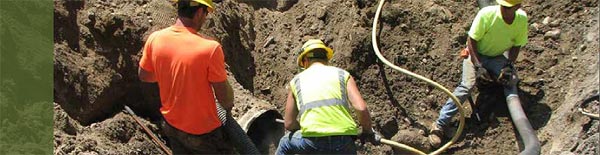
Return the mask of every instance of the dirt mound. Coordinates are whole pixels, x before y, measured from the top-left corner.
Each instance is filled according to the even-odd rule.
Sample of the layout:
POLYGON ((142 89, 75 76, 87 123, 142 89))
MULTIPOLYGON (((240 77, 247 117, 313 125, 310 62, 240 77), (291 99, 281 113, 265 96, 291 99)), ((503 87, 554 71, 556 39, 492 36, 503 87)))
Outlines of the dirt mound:
MULTIPOLYGON (((373 53, 371 41, 371 29, 377 1, 350 1, 340 0, 318 1, 264 1, 226 0, 216 2, 217 11, 210 15, 203 34, 213 37, 223 45, 231 81, 235 82, 236 98, 235 117, 239 117, 258 105, 278 109, 282 113, 287 91, 287 82, 299 71, 296 66, 296 52, 304 41, 311 38, 320 38, 336 52, 331 64, 348 70, 356 80, 372 114, 375 128, 386 138, 404 142, 425 149, 430 149, 423 140, 432 121, 436 119, 440 108, 447 96, 425 83, 401 74, 382 64, 373 53)), ((153 144, 141 145, 143 136, 120 111, 123 105, 129 105, 143 117, 153 121, 160 117, 157 110, 160 104, 156 85, 138 82, 136 74, 144 38, 152 32, 173 24, 174 8, 165 0, 107 1, 90 0, 86 1, 55 1, 55 90, 55 101, 61 106, 56 108, 55 129, 55 154, 94 152, 102 154, 104 148, 120 148, 124 145, 151 154, 160 153, 153 144), (93 128, 93 124, 107 129, 93 128), (92 136, 104 138, 85 139, 92 136), (129 130, 116 130, 121 127, 129 130), (77 121, 69 119, 66 114, 77 121)), ((597 154, 598 122, 578 113, 575 107, 588 97, 598 93, 598 0, 548 2, 541 0, 524 1, 524 9, 529 15, 529 42, 522 50, 516 65, 521 80, 519 93, 527 114, 542 144, 542 154, 597 154)), ((430 78, 451 89, 457 85, 460 78, 460 62, 457 53, 464 45, 467 37, 466 33, 478 9, 475 1, 412 0, 404 1, 392 0, 385 4, 380 23, 379 46, 387 59, 399 66, 430 78)), ((458 154, 517 154, 522 146, 507 114, 503 98, 494 90, 479 89, 478 103, 490 102, 485 123, 479 124, 469 121, 460 140, 445 153, 458 154)), ((360 154, 380 154, 403 153, 388 146, 369 145, 359 147, 360 154)), ((133 154, 126 149, 117 149, 116 154, 133 154)), ((598 101, 589 105, 597 107, 598 101)))
MULTIPOLYGON (((85 126, 80 125, 77 121, 69 117, 57 103, 54 107, 54 154, 159 154, 164 153, 151 140, 134 121, 130 115, 123 113, 119 113, 110 119, 100 122, 85 126)), ((141 120, 145 125, 154 132, 158 134, 158 128, 154 123, 141 120)))

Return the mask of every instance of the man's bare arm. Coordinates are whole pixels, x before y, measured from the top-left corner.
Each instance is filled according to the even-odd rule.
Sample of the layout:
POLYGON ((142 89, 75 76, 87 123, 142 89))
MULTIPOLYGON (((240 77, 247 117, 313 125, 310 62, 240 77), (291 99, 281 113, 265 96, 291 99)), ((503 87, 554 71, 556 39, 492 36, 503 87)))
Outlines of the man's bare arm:
POLYGON ((478 51, 477 50, 477 41, 470 37, 468 37, 467 46, 469 50, 469 54, 471 59, 471 61, 475 67, 476 66, 481 67, 481 64, 480 59, 477 55, 478 51))
POLYGON ((294 131, 300 129, 300 126, 298 121, 297 120, 297 116, 299 112, 298 108, 297 107, 295 104, 295 100, 291 91, 287 93, 288 94, 285 105, 284 124, 286 129, 290 131, 294 131))
POLYGON ((211 82, 211 85, 214 90, 215 95, 218 101, 227 111, 227 112, 231 112, 232 109, 234 105, 233 101, 234 99, 234 93, 232 88, 228 81, 229 80, 226 80, 222 82, 211 82))
POLYGON ((513 64, 515 63, 521 48, 520 46, 514 46, 509 50, 508 57, 509 63, 513 64))
POLYGON ((366 103, 363 99, 356 85, 356 84, 355 80, 351 77, 350 78, 347 85, 348 97, 351 103, 355 110, 356 110, 360 125, 362 126, 362 130, 367 132, 371 132, 372 127, 372 123, 370 119, 370 114, 366 105, 366 103))
POLYGON ((157 82, 157 81, 154 76, 155 76, 153 72, 149 72, 140 67, 138 69, 138 76, 141 81, 146 82, 152 83, 157 82))

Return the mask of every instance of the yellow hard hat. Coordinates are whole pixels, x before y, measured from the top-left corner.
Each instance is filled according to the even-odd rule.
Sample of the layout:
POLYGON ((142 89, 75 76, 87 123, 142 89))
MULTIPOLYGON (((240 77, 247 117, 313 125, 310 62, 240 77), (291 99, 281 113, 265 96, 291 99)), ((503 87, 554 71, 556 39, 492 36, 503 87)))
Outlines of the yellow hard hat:
POLYGON ((523 0, 496 0, 497 3, 503 6, 510 7, 512 7, 518 4, 522 3, 523 0))
POLYGON ((317 39, 311 39, 309 40, 303 44, 302 48, 298 51, 298 55, 297 62, 298 66, 304 68, 306 67, 302 65, 302 61, 303 57, 307 55, 310 52, 315 49, 324 49, 327 53, 327 59, 328 61, 333 57, 334 51, 330 48, 325 45, 321 40, 317 39))
MULTIPOLYGON (((184 1, 190 1, 189 6, 199 6, 197 5, 202 4, 206 6, 207 6, 208 10, 208 12, 213 12, 214 10, 214 2, 213 4, 212 0, 181 0, 184 1)), ((179 2, 179 0, 174 0, 175 3, 179 2)))

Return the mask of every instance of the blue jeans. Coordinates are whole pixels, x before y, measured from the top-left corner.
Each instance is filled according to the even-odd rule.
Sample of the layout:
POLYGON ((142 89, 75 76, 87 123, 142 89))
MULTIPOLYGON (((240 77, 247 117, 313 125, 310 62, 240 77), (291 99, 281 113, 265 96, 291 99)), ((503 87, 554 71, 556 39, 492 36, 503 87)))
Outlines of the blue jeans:
POLYGON ((315 137, 302 137, 301 131, 297 131, 293 132, 290 132, 284 135, 281 139, 275 155, 296 154, 356 154, 357 150, 352 136, 337 136, 315 137))
MULTIPOLYGON (((472 89, 475 84, 476 78, 476 70, 469 57, 469 58, 463 60, 461 81, 459 86, 455 88, 453 94, 459 99, 460 103, 464 103, 464 102, 469 96, 472 89)), ((508 59, 502 55, 495 57, 490 57, 480 56, 480 60, 483 67, 487 70, 491 77, 497 77, 499 74, 501 69, 508 63, 508 59)), ((446 126, 449 124, 452 118, 458 111, 458 109, 452 99, 448 99, 442 108, 440 112, 439 117, 436 121, 436 124, 441 127, 446 126)), ((504 94, 506 98, 514 96, 518 97, 517 93, 517 89, 516 85, 509 87, 504 87, 504 94)), ((519 78, 515 76, 514 78, 519 78)))

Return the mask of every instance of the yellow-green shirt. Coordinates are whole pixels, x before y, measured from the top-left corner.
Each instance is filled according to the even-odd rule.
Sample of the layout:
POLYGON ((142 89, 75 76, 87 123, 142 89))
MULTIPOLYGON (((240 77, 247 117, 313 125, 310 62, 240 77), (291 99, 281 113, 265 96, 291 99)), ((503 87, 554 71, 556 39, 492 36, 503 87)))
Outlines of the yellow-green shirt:
POLYGON ((477 49, 480 54, 492 57, 500 55, 509 49, 514 46, 523 46, 527 43, 528 31, 528 18, 525 12, 520 9, 516 11, 515 18, 512 24, 508 24, 503 20, 499 4, 494 6, 489 6, 482 9, 478 12, 468 33, 470 37, 477 41, 477 49))

